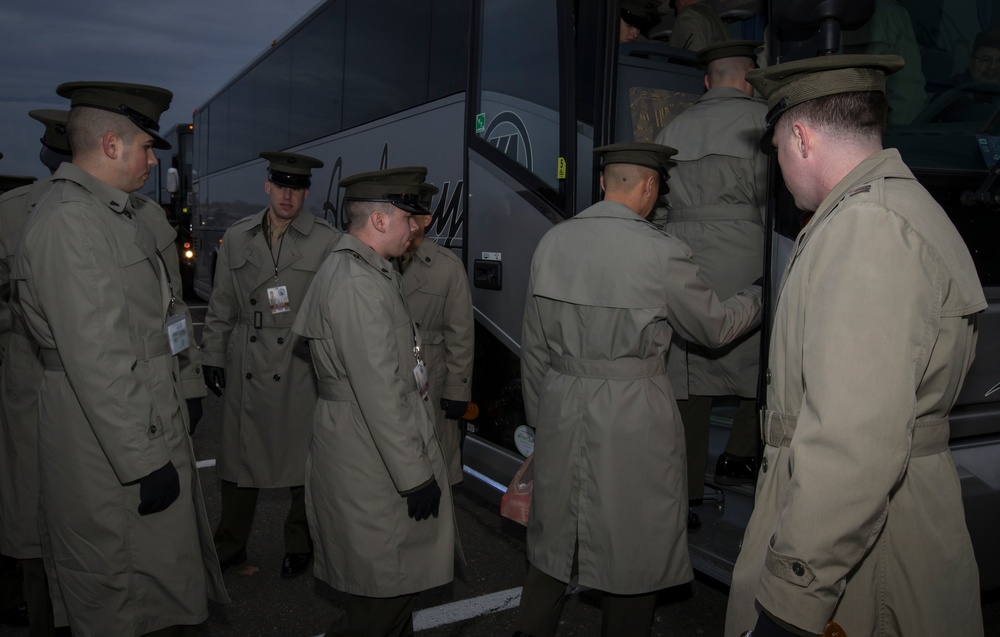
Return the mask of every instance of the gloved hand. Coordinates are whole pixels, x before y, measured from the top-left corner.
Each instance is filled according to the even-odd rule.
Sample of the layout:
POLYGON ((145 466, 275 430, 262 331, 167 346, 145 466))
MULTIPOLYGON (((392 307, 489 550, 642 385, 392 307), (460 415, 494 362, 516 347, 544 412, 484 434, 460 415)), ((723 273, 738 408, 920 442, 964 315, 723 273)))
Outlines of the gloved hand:
POLYGON ((176 469, 172 463, 168 461, 168 463, 139 480, 140 486, 140 503, 138 507, 138 513, 142 516, 162 511, 169 507, 178 497, 180 492, 179 476, 176 469))
POLYGON ((195 429, 203 414, 203 410, 201 398, 186 399, 187 408, 189 417, 189 434, 192 435, 195 433, 195 429))
POLYGON ((418 521, 426 519, 432 516, 438 516, 441 492, 435 478, 432 477, 431 481, 416 491, 406 495, 408 507, 408 514, 410 518, 418 521))
POLYGON ((442 398, 440 404, 441 409, 445 411, 445 415, 447 419, 456 420, 460 419, 466 412, 468 405, 467 401, 455 401, 444 398, 442 398))
POLYGON ((781 627, 776 623, 772 619, 767 613, 761 612, 758 617, 758 621, 752 631, 747 632, 753 637, 798 637, 798 634, 781 627))
POLYGON ((209 390, 213 392, 217 396, 222 396, 222 390, 226 387, 225 374, 224 368, 212 366, 204 365, 202 366, 205 383, 209 390))

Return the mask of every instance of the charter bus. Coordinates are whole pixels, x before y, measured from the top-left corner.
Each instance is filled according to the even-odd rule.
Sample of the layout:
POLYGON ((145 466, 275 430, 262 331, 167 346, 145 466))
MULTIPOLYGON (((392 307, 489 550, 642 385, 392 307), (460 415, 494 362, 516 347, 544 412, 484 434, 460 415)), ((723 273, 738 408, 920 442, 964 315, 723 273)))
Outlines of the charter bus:
MULTIPOLYGON (((541 236, 555 224, 582 211, 600 198, 593 148, 616 141, 647 141, 704 92, 703 74, 692 53, 667 45, 673 15, 669 9, 643 42, 618 44, 619 10, 615 0, 328 0, 314 8, 195 112, 195 290, 209 299, 221 234, 238 219, 264 208, 265 150, 301 152, 321 159, 325 166, 315 172, 305 210, 345 228, 338 179, 356 172, 414 164, 428 166, 428 180, 439 185, 429 237, 457 252, 467 266, 477 324, 473 400, 481 407, 477 418, 464 423, 463 460, 466 490, 497 506, 514 473, 533 449, 534 433, 525 421, 519 378, 521 323, 531 256, 541 236)), ((833 0, 821 3, 784 0, 707 0, 722 14, 734 38, 767 40, 765 64, 808 57, 823 51, 894 51, 908 44, 907 63, 919 66, 923 80, 917 114, 887 131, 886 145, 898 147, 923 184, 935 195, 967 241, 991 306, 982 318, 977 357, 953 413, 951 445, 958 468, 984 590, 1000 586, 1000 549, 994 539, 1000 518, 1000 251, 993 249, 1000 221, 1000 172, 994 169, 1000 120, 1000 88, 966 80, 977 34, 1000 26, 1000 17, 989 0, 833 0), (870 20, 873 11, 897 10, 910 21, 913 33, 906 42, 889 43, 870 20)), ((698 570, 727 584, 753 500, 752 486, 723 487, 710 474, 700 514, 705 525, 690 537, 692 560, 698 570)), ((773 285, 801 223, 773 163, 768 186, 768 267, 773 285)), ((709 468, 723 449, 732 415, 723 402, 713 414, 709 468)))
POLYGON ((152 169, 141 193, 152 199, 163 208, 169 221, 177 232, 177 244, 184 295, 190 295, 193 290, 195 256, 191 226, 191 213, 193 206, 192 176, 194 152, 194 141, 193 124, 181 123, 172 126, 161 135, 171 145, 170 149, 153 149, 159 164, 152 169))

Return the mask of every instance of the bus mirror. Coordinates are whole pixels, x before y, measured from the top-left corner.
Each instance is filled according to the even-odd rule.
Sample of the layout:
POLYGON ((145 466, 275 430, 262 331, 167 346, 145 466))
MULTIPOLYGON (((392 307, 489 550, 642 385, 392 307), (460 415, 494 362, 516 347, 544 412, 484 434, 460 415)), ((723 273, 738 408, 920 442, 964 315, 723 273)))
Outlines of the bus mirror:
POLYGON ((179 188, 179 173, 177 169, 173 167, 168 169, 167 174, 166 188, 169 193, 174 194, 178 192, 179 188))

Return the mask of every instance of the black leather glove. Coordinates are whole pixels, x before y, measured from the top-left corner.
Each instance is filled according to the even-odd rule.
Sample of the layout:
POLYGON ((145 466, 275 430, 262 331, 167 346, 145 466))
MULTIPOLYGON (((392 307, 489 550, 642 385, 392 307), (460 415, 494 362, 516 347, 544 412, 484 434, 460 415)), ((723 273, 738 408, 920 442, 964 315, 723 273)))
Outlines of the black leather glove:
POLYGON ((203 410, 201 398, 186 399, 187 408, 189 417, 189 434, 194 435, 196 427, 203 415, 203 410))
POLYGON ((142 516, 159 512, 169 507, 178 497, 180 493, 179 476, 176 469, 172 463, 168 461, 168 463, 139 480, 140 486, 140 503, 138 507, 138 513, 142 516))
POLYGON ((752 637, 801 637, 800 633, 790 631, 780 626, 765 612, 761 612, 758 617, 758 620, 751 633, 752 637))
POLYGON ((455 401, 444 398, 442 398, 440 404, 441 409, 445 411, 445 415, 447 419, 456 420, 460 419, 466 412, 468 405, 467 401, 455 401))
POLYGON ((225 372, 223 368, 214 366, 202 365, 205 384, 215 395, 221 397, 222 391, 226 386, 225 377, 225 372))
POLYGON ((437 517, 439 510, 441 491, 434 477, 430 482, 416 491, 406 495, 408 507, 408 514, 410 518, 418 521, 426 519, 432 516, 437 517))

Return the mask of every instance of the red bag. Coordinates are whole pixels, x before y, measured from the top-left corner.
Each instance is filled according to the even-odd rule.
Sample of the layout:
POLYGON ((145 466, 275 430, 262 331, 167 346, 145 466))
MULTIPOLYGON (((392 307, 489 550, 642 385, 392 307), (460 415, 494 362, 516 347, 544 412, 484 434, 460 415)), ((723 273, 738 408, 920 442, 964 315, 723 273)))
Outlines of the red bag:
POLYGON ((501 515, 518 523, 527 526, 531 502, 533 474, 533 454, 528 456, 514 476, 506 492, 502 497, 501 504, 501 515))

